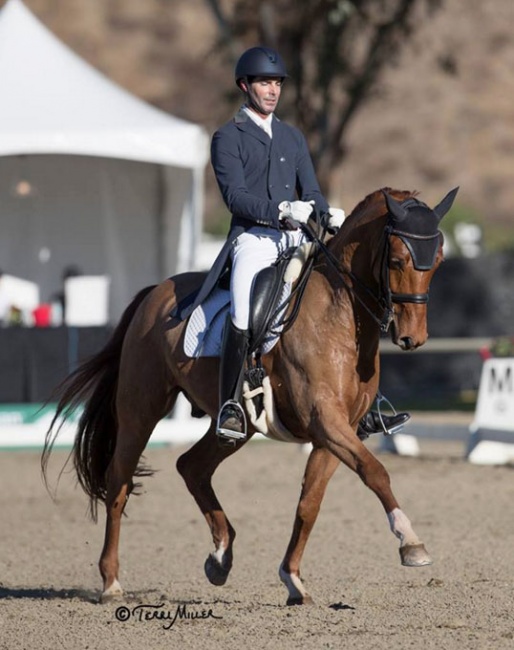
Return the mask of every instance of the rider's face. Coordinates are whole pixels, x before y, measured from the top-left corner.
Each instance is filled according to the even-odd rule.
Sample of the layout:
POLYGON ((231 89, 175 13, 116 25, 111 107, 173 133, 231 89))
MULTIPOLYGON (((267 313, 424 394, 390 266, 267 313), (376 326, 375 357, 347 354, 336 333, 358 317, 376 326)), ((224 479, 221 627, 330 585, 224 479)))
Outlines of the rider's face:
POLYGON ((255 77, 251 83, 241 82, 242 89, 247 93, 249 100, 249 107, 262 117, 266 117, 274 112, 280 97, 283 80, 279 78, 255 77))

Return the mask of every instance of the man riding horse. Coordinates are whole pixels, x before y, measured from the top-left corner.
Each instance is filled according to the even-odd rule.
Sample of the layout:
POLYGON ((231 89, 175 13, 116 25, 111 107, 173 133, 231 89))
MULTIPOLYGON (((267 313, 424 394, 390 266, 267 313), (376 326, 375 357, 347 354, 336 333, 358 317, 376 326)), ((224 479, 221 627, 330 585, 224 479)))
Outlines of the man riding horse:
MULTIPOLYGON (((231 265, 230 287, 231 311, 224 330, 220 369, 220 413, 218 419, 217 434, 221 440, 243 439, 246 435, 244 415, 240 403, 245 361, 248 353, 250 304, 253 281, 259 271, 273 264, 281 253, 304 242, 307 238, 298 224, 305 224, 315 210, 322 214, 328 214, 328 226, 335 231, 342 225, 345 215, 342 209, 330 208, 320 190, 305 138, 299 130, 279 120, 274 114, 287 73, 283 60, 277 52, 265 47, 253 47, 242 54, 235 68, 235 82, 245 96, 245 102, 232 120, 220 128, 212 138, 211 161, 223 199, 232 215, 231 227, 225 244, 194 303, 180 313, 181 318, 187 317, 209 294, 227 266, 231 265)), ((364 438, 373 433, 398 431, 410 416, 406 412, 387 416, 370 411, 360 422, 358 436, 364 438)))

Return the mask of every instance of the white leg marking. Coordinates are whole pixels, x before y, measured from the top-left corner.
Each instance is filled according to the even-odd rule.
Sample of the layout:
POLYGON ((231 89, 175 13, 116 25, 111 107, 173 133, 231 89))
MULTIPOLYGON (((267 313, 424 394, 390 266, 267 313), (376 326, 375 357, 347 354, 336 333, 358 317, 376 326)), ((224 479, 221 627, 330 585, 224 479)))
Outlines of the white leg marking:
POLYGON ((216 559, 217 562, 221 565, 223 564, 223 560, 226 548, 224 544, 220 543, 219 547, 212 553, 212 557, 216 559))
POLYGON ((307 592, 304 587, 298 575, 288 573, 284 570, 282 565, 280 565, 279 570, 279 576, 282 582, 288 590, 290 598, 297 599, 302 599, 308 596, 307 592))
POLYGON ((118 596, 123 594, 123 590, 120 584, 116 578, 111 585, 110 586, 110 587, 105 590, 102 595, 105 597, 106 596, 118 596))
POLYGON ((391 530, 400 541, 400 545, 402 546, 414 544, 420 544, 420 540, 415 533, 407 516, 399 508, 395 508, 393 511, 387 514, 391 530))

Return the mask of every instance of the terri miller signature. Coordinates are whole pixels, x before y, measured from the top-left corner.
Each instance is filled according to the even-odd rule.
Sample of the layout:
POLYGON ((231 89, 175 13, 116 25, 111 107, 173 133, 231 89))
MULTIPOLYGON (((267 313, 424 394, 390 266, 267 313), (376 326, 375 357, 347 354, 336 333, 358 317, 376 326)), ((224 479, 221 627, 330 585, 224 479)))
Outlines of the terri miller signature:
POLYGON ((171 629, 177 620, 203 620, 211 618, 216 619, 222 619, 223 617, 215 615, 211 609, 193 610, 189 610, 187 604, 179 604, 174 611, 164 609, 164 602, 157 605, 142 604, 131 608, 122 605, 115 610, 115 616, 118 621, 125 622, 132 619, 138 622, 143 622, 155 620, 164 621, 163 629, 171 629))

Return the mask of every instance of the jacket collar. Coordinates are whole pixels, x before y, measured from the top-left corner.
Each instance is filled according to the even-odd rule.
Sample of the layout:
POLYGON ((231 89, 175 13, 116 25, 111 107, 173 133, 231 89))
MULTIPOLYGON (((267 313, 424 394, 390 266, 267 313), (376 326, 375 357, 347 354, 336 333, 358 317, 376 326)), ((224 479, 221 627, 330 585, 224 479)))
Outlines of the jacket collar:
POLYGON ((234 122, 237 128, 250 134, 255 137, 263 143, 269 146, 272 141, 276 136, 278 130, 277 126, 280 124, 280 120, 274 115, 273 116, 272 126, 273 132, 273 139, 270 140, 269 136, 254 122, 250 118, 242 108, 241 108, 234 117, 234 122))

